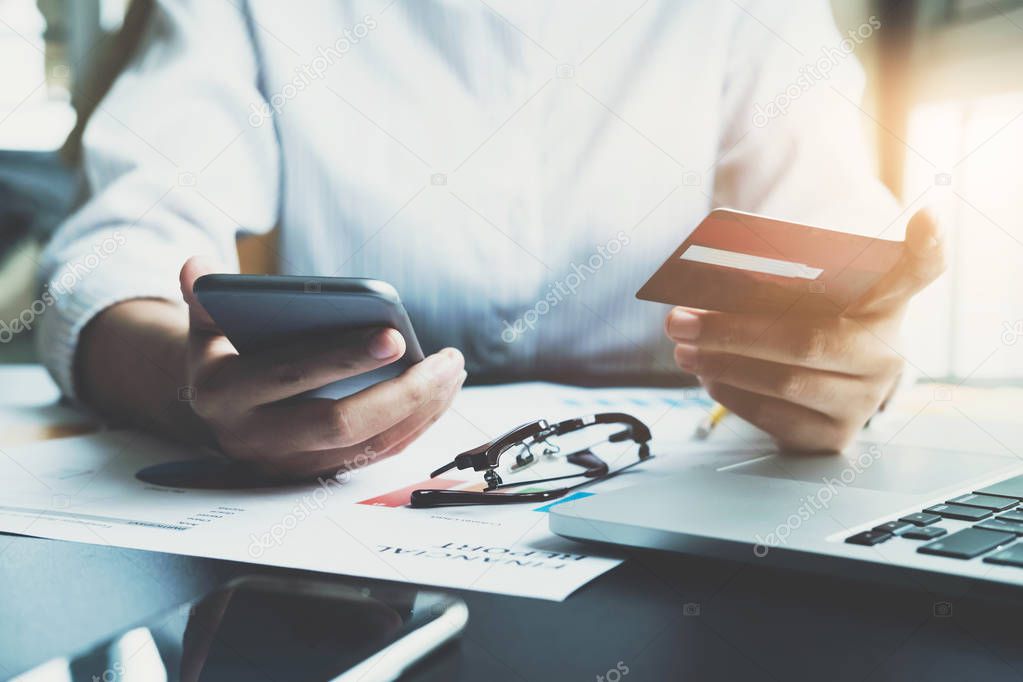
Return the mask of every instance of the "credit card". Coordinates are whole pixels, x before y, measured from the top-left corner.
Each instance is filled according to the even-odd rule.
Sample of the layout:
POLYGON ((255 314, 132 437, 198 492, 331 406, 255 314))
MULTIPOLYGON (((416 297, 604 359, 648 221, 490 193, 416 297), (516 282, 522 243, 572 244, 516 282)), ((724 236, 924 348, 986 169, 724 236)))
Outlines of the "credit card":
POLYGON ((638 299, 708 310, 752 314, 780 314, 788 311, 816 315, 838 315, 868 292, 902 258, 903 242, 873 238, 804 225, 728 209, 714 209, 636 293, 638 299))

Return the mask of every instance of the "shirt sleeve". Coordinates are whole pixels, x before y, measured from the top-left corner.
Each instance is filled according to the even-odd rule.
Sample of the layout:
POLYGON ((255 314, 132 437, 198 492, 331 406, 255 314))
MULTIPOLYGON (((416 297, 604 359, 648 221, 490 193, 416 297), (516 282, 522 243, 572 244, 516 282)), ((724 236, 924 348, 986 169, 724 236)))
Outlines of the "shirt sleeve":
MULTIPOLYGON (((713 203, 873 237, 902 240, 910 213, 877 178, 864 126, 878 126, 861 105, 865 77, 853 50, 876 38, 883 25, 874 15, 844 34, 838 31, 826 0, 801 0, 787 3, 743 1, 731 44, 732 60, 723 89, 724 130, 721 137, 713 203)), ((919 373, 908 363, 889 400, 914 383, 919 373)))
POLYGON ((801 0, 783 3, 741 0, 730 44, 730 58, 722 93, 723 124, 716 167, 714 204, 871 236, 901 240, 905 221, 902 208, 876 175, 864 127, 876 125, 861 106, 865 77, 853 50, 875 39, 883 28, 876 16, 842 34, 838 31, 826 0, 801 0))
POLYGON ((203 0, 157 0, 134 62, 120 75, 87 124, 83 140, 83 165, 91 197, 62 225, 42 256, 39 273, 45 310, 38 327, 38 347, 42 359, 66 395, 74 397, 74 359, 80 332, 95 315, 117 302, 137 298, 158 298, 181 303, 177 273, 190 255, 202 254, 217 260, 227 272, 238 271, 236 237, 239 231, 264 233, 273 228, 278 212, 279 153, 272 122, 258 84, 259 69, 244 4, 203 0))

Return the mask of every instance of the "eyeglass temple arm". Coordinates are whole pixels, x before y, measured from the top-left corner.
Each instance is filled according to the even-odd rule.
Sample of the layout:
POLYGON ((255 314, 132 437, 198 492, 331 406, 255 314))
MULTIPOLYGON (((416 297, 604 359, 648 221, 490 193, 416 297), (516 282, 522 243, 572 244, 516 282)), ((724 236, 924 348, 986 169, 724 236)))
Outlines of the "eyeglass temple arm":
POLYGON ((410 499, 410 507, 415 508, 427 508, 447 506, 494 505, 514 504, 534 502, 543 502, 559 498, 565 494, 566 488, 547 491, 539 491, 531 493, 520 493, 507 495, 501 494, 489 494, 481 492, 456 490, 436 490, 428 489, 412 491, 410 499))
POLYGON ((627 440, 632 440, 638 443, 647 443, 652 437, 649 428, 637 418, 626 413, 614 412, 607 412, 565 420, 554 425, 552 435, 561 435, 597 424, 625 424, 627 428, 622 431, 611 434, 607 439, 612 442, 619 442, 627 440))
POLYGON ((530 439, 540 433, 550 429, 549 423, 545 420, 537 420, 519 426, 487 443, 457 455, 453 461, 436 470, 430 474, 431 479, 454 468, 461 470, 471 468, 475 471, 484 471, 495 466, 499 455, 513 445, 530 439))
POLYGON ((582 429, 595 424, 626 424, 626 429, 609 435, 609 441, 616 442, 631 440, 641 444, 648 442, 652 437, 649 428, 637 418, 626 413, 616 412, 606 412, 562 421, 552 426, 545 419, 524 424, 493 440, 456 456, 454 460, 432 472, 429 477, 433 478, 454 468, 461 470, 471 468, 475 471, 485 471, 495 466, 499 455, 513 445, 523 442, 538 436, 561 435, 582 429))

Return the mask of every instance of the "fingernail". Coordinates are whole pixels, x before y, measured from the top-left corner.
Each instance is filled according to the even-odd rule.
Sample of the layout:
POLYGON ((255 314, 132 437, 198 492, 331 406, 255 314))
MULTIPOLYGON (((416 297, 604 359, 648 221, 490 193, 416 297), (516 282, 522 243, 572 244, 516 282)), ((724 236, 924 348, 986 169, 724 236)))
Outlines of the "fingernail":
POLYGON ((367 350, 372 357, 379 360, 384 360, 392 357, 399 353, 401 348, 397 331, 392 329, 385 329, 372 334, 367 344, 367 350))
POLYGON ((681 369, 692 372, 696 368, 697 349, 691 345, 685 344, 680 344, 676 346, 675 353, 676 362, 681 369))
POLYGON ((694 340, 698 338, 700 331, 701 321, 698 316, 681 309, 675 309, 670 313, 668 323, 668 333, 672 338, 686 340, 694 340))

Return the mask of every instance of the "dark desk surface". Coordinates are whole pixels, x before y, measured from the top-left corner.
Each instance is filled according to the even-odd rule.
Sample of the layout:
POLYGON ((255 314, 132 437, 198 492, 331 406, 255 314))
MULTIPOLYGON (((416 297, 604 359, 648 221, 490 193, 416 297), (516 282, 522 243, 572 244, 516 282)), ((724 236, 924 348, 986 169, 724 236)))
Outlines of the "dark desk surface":
MULTIPOLYGON (((1019 605, 978 600, 965 594, 947 595, 772 569, 762 566, 642 552, 561 603, 469 592, 461 593, 470 606, 470 627, 459 643, 442 650, 410 674, 412 680, 596 680, 619 680, 606 672, 620 664, 628 668, 626 682, 645 680, 1018 680, 1023 678, 1023 622, 1019 605), (950 617, 935 616, 934 603, 945 599, 952 604, 950 617)), ((0 534, 0 676, 6 677, 53 656, 68 652, 208 591, 230 577, 259 570, 243 564, 12 536, 0 534)))

